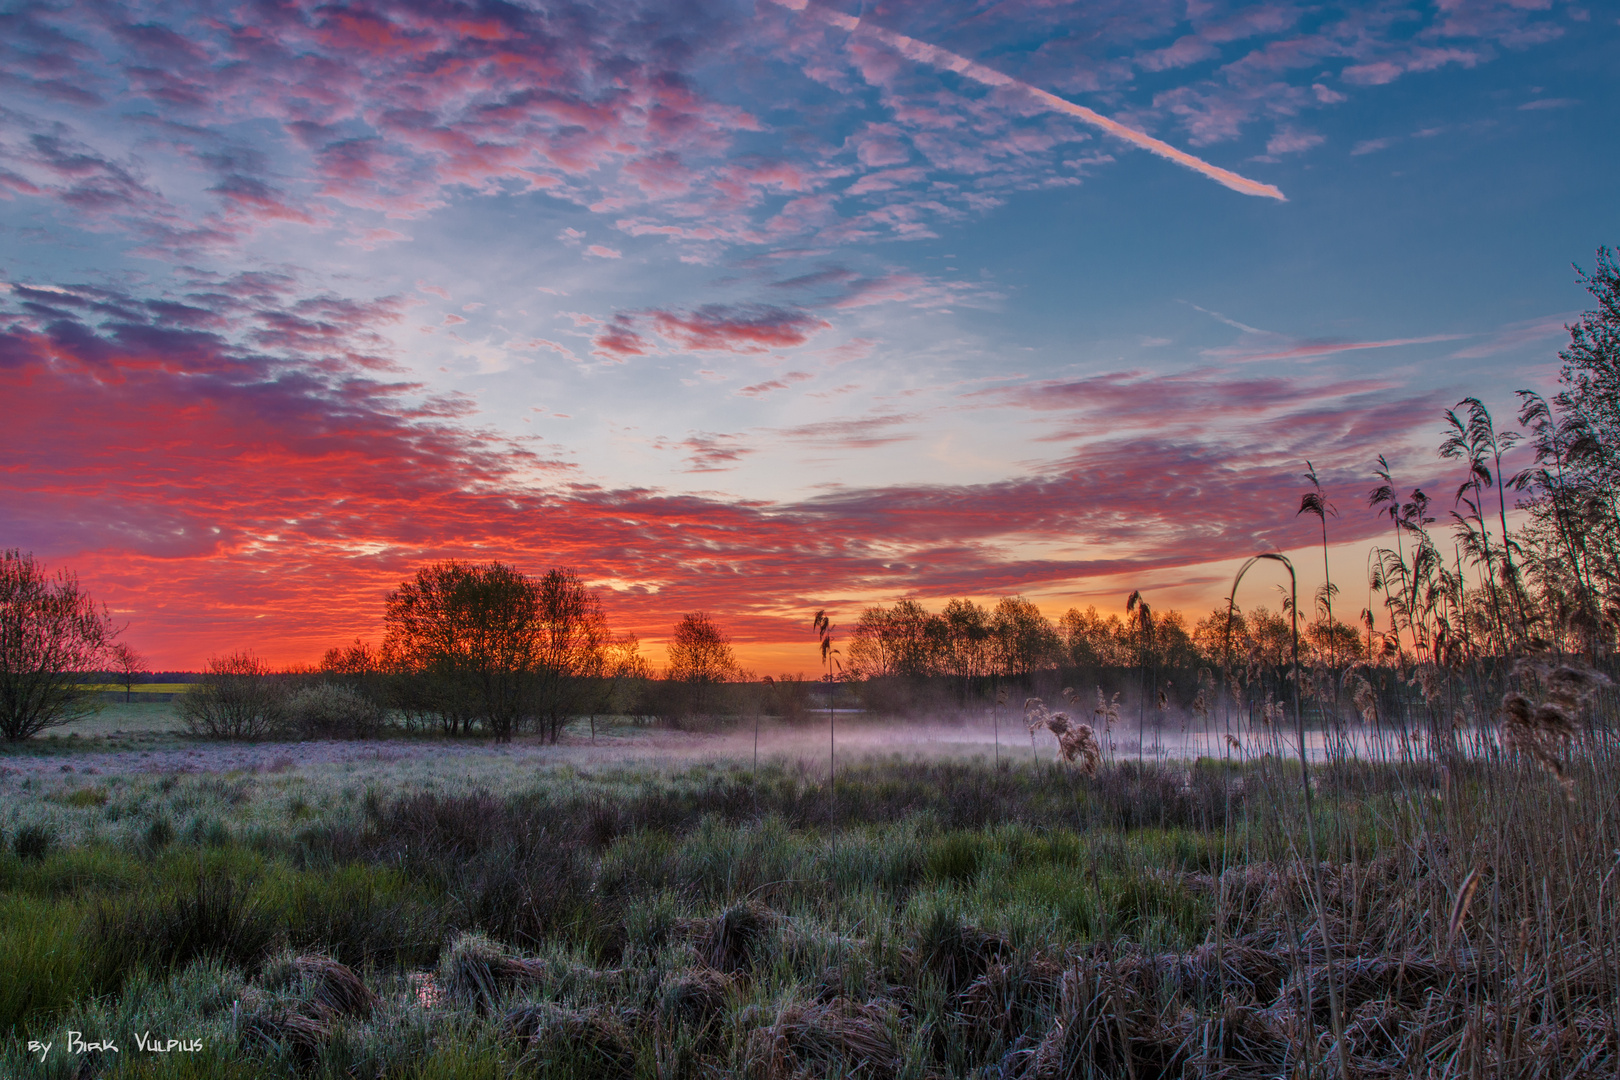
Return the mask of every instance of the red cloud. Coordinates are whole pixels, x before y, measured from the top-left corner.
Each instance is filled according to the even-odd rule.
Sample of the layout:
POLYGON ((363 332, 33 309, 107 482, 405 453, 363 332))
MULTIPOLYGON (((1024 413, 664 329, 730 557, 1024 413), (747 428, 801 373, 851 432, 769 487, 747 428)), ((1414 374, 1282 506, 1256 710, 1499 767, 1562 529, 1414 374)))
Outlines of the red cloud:
POLYGON ((623 316, 617 316, 593 337, 593 354, 612 360, 623 362, 633 356, 644 356, 652 346, 633 329, 630 320, 623 316))

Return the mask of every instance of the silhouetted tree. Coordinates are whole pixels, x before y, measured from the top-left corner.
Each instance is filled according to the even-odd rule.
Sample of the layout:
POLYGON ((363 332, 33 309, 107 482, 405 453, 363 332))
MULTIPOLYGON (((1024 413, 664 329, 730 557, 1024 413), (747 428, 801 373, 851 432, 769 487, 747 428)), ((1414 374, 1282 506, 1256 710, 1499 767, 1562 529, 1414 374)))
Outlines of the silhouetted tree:
POLYGON ((894 676, 923 677, 936 670, 935 657, 944 644, 944 624, 939 616, 931 614, 914 600, 900 600, 891 608, 877 606, 864 609, 850 640, 848 669, 862 678, 880 678, 894 676))
POLYGON ((536 659, 536 709, 542 732, 552 742, 556 742, 566 718, 576 710, 594 707, 588 699, 590 679, 601 670, 613 641, 597 595, 583 584, 572 569, 554 568, 541 577, 536 584, 539 623, 536 659))
POLYGON ((126 643, 119 643, 111 649, 109 654, 116 683, 124 687, 126 692, 126 703, 132 701, 132 686, 141 681, 146 669, 146 658, 126 643))
POLYGON ((484 567, 450 560, 427 566, 389 595, 387 603, 385 652, 406 670, 426 683, 432 706, 444 717, 448 728, 466 730, 474 719, 481 719, 500 742, 509 740, 524 718, 534 715, 536 678, 543 663, 545 620, 538 585, 513 567, 495 561, 484 567))
POLYGON ((357 637, 349 646, 336 646, 328 649, 320 662, 319 669, 323 674, 356 677, 371 676, 383 671, 382 657, 367 643, 357 637))
POLYGON ((584 684, 583 702, 590 721, 591 737, 594 743, 596 732, 596 717, 601 714, 621 712, 629 702, 631 688, 650 677, 650 666, 639 650, 639 641, 634 633, 626 633, 623 637, 606 639, 585 658, 580 675, 584 684))
POLYGON ((1056 631, 1034 604, 1020 597, 1004 597, 999 602, 991 618, 990 630, 998 671, 1005 677, 1022 679, 1045 667, 1052 665, 1058 656, 1061 643, 1056 631))
POLYGON ((101 669, 117 632, 108 613, 80 589, 76 576, 61 570, 52 575, 31 556, 9 549, 0 556, 0 735, 10 741, 22 741, 49 727, 66 723, 95 711, 96 697, 81 686, 84 677, 101 669))
POLYGON ((694 690, 696 711, 701 712, 706 708, 711 686, 738 677, 740 669, 735 659, 729 638, 706 612, 685 613, 676 627, 668 648, 670 679, 688 684, 694 690))
POLYGON ((984 607, 966 599, 951 599, 939 619, 943 627, 944 647, 941 651, 945 673, 959 681, 959 700, 965 703, 972 691, 973 682, 990 674, 991 662, 990 648, 991 632, 990 614, 984 607))

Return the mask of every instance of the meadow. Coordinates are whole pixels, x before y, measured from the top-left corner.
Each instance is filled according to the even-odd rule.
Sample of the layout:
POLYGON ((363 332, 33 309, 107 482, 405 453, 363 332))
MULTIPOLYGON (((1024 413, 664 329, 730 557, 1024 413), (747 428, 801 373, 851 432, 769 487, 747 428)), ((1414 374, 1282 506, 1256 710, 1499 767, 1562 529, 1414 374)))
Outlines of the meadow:
MULTIPOLYGON (((0 757, 0 1031, 0 1076, 600 1077, 929 1077, 1612 1076, 1620 1059, 1618 754, 1606 725, 1592 725, 1556 773, 1481 736, 1467 753, 1331 757, 1311 766, 1309 812, 1298 759, 1257 731, 1218 758, 1108 756, 1093 775, 1059 760, 1050 735, 1017 753, 1004 719, 1000 763, 970 738, 941 750, 950 722, 924 742, 877 741, 842 755, 832 790, 822 758, 770 727, 756 767, 745 730, 670 743, 631 725, 567 728, 559 746, 420 736, 372 741, 370 761, 281 756, 244 769, 153 770, 141 747, 180 739, 157 710, 139 704, 0 757)), ((849 725, 852 747, 880 725, 849 725)))

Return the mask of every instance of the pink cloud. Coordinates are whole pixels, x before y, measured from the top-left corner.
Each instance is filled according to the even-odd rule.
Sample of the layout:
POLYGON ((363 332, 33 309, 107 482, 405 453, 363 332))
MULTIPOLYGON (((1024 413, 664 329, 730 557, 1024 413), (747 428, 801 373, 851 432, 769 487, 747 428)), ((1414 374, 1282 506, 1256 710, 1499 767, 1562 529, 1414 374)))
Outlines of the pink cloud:
MULTIPOLYGON (((8 146, 0 193, 59 201, 90 227, 129 229, 149 253, 228 249, 259 229, 286 223, 356 229, 335 215, 344 207, 411 219, 465 196, 545 190, 560 199, 612 215, 627 233, 667 236, 690 262, 713 263, 719 246, 811 238, 828 245, 876 236, 929 237, 942 221, 999 206, 1006 191, 1077 182, 1062 170, 1083 125, 1163 156, 1250 194, 1274 194, 1153 135, 1168 118, 1198 147, 1234 138, 1255 122, 1276 124, 1347 99, 1344 89, 1449 66, 1471 66, 1558 35, 1558 12, 1511 0, 1445 4, 1395 20, 1374 7, 1324 10, 1299 32, 1303 9, 1289 2, 1172 10, 1161 5, 1001 5, 964 20, 954 8, 909 8, 860 19, 820 4, 762 8, 740 19, 705 10, 655 33, 639 9, 593 8, 584 33, 556 9, 516 6, 490 8, 326 5, 299 0, 263 9, 143 12, 139 18, 19 11, 0 62, 8 74, 8 108, 42 108, 28 145, 8 146), (740 57, 793 64, 845 96, 805 114, 804 138, 769 153, 737 154, 738 137, 766 130, 758 115, 728 99, 778 85, 794 108, 804 102, 774 74, 711 94, 704 75, 740 57), (123 99, 153 104, 166 139, 205 174, 198 185, 145 175, 127 154, 95 151, 70 136, 123 99), (936 184, 904 167, 917 149, 938 170, 974 180, 936 184), (1105 116, 1061 95, 1118 94, 1119 116, 1105 116), (243 155, 237 131, 279 131, 282 143, 243 155), (1131 82, 1143 70, 1179 80, 1142 101, 1131 82), (1176 74, 1219 59, 1240 40, 1254 47, 1198 77, 1176 74), (840 196, 871 204, 854 215, 837 206, 840 196)), ((367 229, 348 242, 370 248, 399 237, 367 229)))
POLYGON ((688 467, 686 471, 694 473, 712 473, 730 471, 745 457, 755 452, 754 448, 743 443, 737 434, 697 433, 673 445, 687 455, 688 467))
POLYGON ((918 418, 910 414, 888 414, 848 419, 824 421, 781 429, 774 432, 778 437, 832 449, 869 449, 912 440, 916 436, 898 429, 918 418))
POLYGON ((652 311, 646 316, 661 336, 683 350, 761 353, 778 348, 789 348, 804 344, 813 334, 830 327, 831 323, 804 312, 768 306, 734 307, 708 305, 691 312, 652 311))
POLYGON ((897 126, 890 124, 875 124, 869 123, 862 132, 849 138, 846 142, 846 146, 854 149, 861 164, 871 168, 880 168, 903 164, 912 158, 911 152, 897 126))
POLYGON ((737 396, 750 397, 760 397, 777 390, 786 389, 797 383, 811 380, 815 377, 809 373, 798 371, 791 371, 779 378, 740 388, 735 392, 737 396))
POLYGON ((1567 335, 1569 324, 1577 321, 1579 317, 1575 311, 1562 314, 1507 324, 1486 335, 1484 340, 1456 351, 1450 355, 1456 359, 1478 359, 1511 351, 1567 335))
POLYGON ((571 360, 579 361, 579 357, 570 349, 566 346, 557 342, 541 338, 533 338, 522 343, 521 348, 530 349, 544 348, 555 352, 571 360))
POLYGON ((361 230, 340 242, 346 245, 360 248, 369 252, 385 244, 408 241, 410 237, 395 230, 383 227, 376 227, 361 230))
POLYGON ((615 249, 596 244, 592 244, 586 248, 586 253, 592 256, 609 259, 618 259, 622 258, 622 253, 615 249))
POLYGON ((1146 71, 1155 72, 1187 66, 1219 55, 1218 51, 1211 43, 1196 35, 1188 35, 1179 39, 1172 45, 1138 55, 1135 62, 1146 71))
POLYGON ((1298 131, 1290 127, 1285 127, 1272 136, 1267 143, 1267 153, 1272 155, 1302 152, 1320 144, 1325 141, 1322 135, 1298 131))
POLYGON ((1340 74, 1346 82, 1357 85, 1384 85, 1407 73, 1431 71, 1449 64, 1458 64, 1466 68, 1473 68, 1482 58, 1477 51, 1458 48, 1420 48, 1411 50, 1394 58, 1346 67, 1340 74))

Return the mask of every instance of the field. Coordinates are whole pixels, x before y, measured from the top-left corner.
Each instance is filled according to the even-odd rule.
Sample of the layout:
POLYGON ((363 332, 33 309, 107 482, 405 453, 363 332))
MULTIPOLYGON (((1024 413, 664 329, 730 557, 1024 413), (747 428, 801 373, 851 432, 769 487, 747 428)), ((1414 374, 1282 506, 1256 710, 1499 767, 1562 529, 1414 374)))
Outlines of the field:
POLYGON ((1000 768, 975 730, 941 725, 919 742, 892 727, 850 724, 834 793, 826 784, 824 730, 766 727, 761 764, 753 765, 750 729, 703 737, 608 726, 593 745, 578 726, 557 747, 419 738, 348 744, 273 744, 241 768, 230 746, 179 742, 158 709, 0 757, 0 941, 1 1076, 582 1076, 928 1077, 1613 1076, 1618 1054, 1616 752, 1606 740, 1586 739, 1563 778, 1488 751, 1448 761, 1336 761, 1314 766, 1309 818, 1295 758, 1112 759, 1092 778, 1004 735, 1000 768), (192 765, 152 758, 171 743, 192 765))

